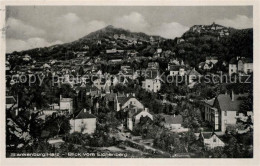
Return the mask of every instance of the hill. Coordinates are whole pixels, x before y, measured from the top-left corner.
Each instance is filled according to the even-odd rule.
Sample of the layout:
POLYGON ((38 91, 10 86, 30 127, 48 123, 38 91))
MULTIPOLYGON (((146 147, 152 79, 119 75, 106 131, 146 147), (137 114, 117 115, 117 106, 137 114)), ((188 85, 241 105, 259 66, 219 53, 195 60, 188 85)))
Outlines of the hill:
POLYGON ((176 58, 183 59, 185 63, 193 67, 195 67, 201 62, 205 61, 206 57, 211 56, 217 57, 220 62, 229 62, 232 58, 237 56, 253 58, 253 29, 244 29, 240 30, 223 26, 214 23, 210 25, 195 25, 193 26, 179 38, 171 39, 167 39, 157 36, 151 36, 144 33, 138 33, 120 28, 116 28, 111 25, 91 33, 73 42, 49 47, 40 48, 12 53, 21 56, 28 54, 37 60, 44 61, 52 59, 57 59, 64 60, 76 58, 78 52, 88 56, 95 57, 105 53, 107 49, 115 48, 119 50, 135 50, 139 52, 138 56, 153 56, 158 46, 162 48, 163 51, 172 53, 166 58, 176 58), (151 44, 151 38, 158 43, 156 44, 151 44))
POLYGON ((174 45, 171 49, 175 54, 176 58, 181 58, 187 63, 195 67, 201 62, 205 61, 207 56, 213 56, 218 58, 220 62, 229 62, 232 58, 237 56, 244 57, 253 58, 253 29, 244 29, 240 30, 232 28, 226 27, 214 23, 211 25, 197 25, 193 26, 179 38, 177 38, 172 41, 165 41, 164 45, 170 45, 169 43, 174 45))

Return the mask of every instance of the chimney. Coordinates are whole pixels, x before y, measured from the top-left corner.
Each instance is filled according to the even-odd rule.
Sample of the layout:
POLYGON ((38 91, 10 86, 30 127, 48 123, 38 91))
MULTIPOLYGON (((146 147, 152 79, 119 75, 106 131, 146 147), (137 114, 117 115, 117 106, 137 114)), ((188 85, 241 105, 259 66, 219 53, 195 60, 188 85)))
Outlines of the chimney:
POLYGON ((89 114, 91 114, 91 107, 89 110, 89 114))
POLYGON ((131 94, 134 96, 132 97, 135 97, 135 93, 131 94))
POLYGON ((15 110, 15 115, 18 116, 18 110, 19 112, 18 108, 16 109, 15 110))
POLYGON ((60 95, 60 101, 62 99, 62 95, 60 95))
POLYGON ((38 110, 36 109, 38 108, 34 107, 34 111, 38 110))
POLYGON ((173 116, 175 117, 175 113, 173 116))
POLYGON ((129 94, 127 92, 126 96, 129 97, 129 94))
POLYGON ((84 114, 85 113, 87 112, 85 107, 83 110, 84 114))
POLYGON ((146 109, 143 111, 148 112, 148 108, 144 108, 146 109))
POLYGON ((231 96, 231 100, 234 101, 234 91, 232 89, 231 96))

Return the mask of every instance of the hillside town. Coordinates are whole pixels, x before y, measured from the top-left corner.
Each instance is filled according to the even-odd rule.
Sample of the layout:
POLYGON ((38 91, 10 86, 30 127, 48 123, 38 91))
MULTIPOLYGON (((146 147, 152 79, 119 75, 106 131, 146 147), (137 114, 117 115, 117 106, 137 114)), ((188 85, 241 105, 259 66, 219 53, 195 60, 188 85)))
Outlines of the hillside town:
POLYGON ((6 54, 6 147, 7 157, 40 157, 30 155, 36 153, 51 153, 59 155, 49 157, 115 157, 138 158, 146 157, 165 158, 249 158, 253 157, 253 55, 252 29, 238 30, 213 23, 209 25, 194 25, 179 38, 171 39, 132 32, 112 26, 108 26, 92 33, 74 42, 6 54), (240 39, 241 43, 233 42, 240 39))

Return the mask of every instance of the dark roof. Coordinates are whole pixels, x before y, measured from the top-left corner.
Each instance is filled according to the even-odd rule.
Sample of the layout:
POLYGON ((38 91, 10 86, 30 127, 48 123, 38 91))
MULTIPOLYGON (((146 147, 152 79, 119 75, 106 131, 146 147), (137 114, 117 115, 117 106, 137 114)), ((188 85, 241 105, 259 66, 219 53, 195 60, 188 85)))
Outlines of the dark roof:
POLYGON ((119 96, 117 97, 118 101, 118 103, 122 104, 123 105, 131 98, 136 98, 132 95, 127 96, 129 97, 123 96, 119 96))
POLYGON ((248 94, 238 95, 234 95, 234 100, 233 102, 230 96, 231 95, 223 94, 219 94, 217 98, 221 111, 239 111, 240 107, 240 105, 242 102, 242 100, 238 100, 238 97, 244 97, 248 96, 248 94))
POLYGON ((108 101, 114 101, 114 99, 116 96, 116 94, 114 93, 110 93, 112 94, 106 94, 104 97, 105 100, 108 101))
POLYGON ((203 101, 205 102, 205 103, 211 106, 213 106, 215 99, 215 98, 212 99, 203 101))
POLYGON ((212 137, 215 133, 211 132, 201 132, 201 136, 202 135, 204 139, 208 139, 212 137))
POLYGON ((253 59, 249 58, 244 58, 243 61, 245 63, 253 63, 253 59))
POLYGON ((204 67, 205 63, 206 62, 201 62, 200 61, 199 66, 204 67))
POLYGON ((237 64, 237 62, 236 58, 232 58, 229 63, 232 64, 237 64))
POLYGON ((15 98, 12 96, 6 96, 6 104, 15 104, 16 102, 15 98))
POLYGON ((197 76, 201 76, 201 74, 194 69, 196 68, 194 68, 186 73, 188 73, 188 75, 197 76))
POLYGON ((217 60, 219 58, 215 57, 206 57, 206 60, 217 60))
POLYGON ((170 71, 179 71, 179 70, 181 66, 179 65, 170 65, 169 68, 170 71))
POLYGON ((97 117, 93 115, 88 113, 87 109, 85 113, 83 108, 74 118, 75 119, 86 119, 95 118, 97 117))
POLYGON ((163 116, 165 120, 165 123, 168 124, 182 124, 183 123, 183 119, 181 115, 175 115, 177 116, 172 115, 168 115, 162 114, 160 115, 163 116))

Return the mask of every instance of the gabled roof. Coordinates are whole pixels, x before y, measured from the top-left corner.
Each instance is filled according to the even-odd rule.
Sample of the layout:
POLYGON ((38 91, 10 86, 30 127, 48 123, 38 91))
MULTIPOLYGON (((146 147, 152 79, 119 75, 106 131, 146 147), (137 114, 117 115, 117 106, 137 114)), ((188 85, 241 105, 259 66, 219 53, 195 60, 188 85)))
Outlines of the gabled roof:
POLYGON ((180 66, 178 65, 170 65, 169 68, 170 71, 179 71, 180 66))
POLYGON ((61 100, 59 101, 64 102, 69 102, 73 100, 72 98, 61 98, 61 100))
POLYGON ((163 116, 165 120, 165 123, 168 124, 182 124, 183 122, 183 120, 182 115, 175 115, 177 116, 171 115, 161 114, 161 116, 163 116))
POLYGON ((237 64, 237 62, 236 58, 232 58, 229 63, 230 64, 237 64))
POLYGON ((248 94, 238 95, 234 95, 234 100, 233 102, 230 96, 231 95, 223 94, 219 94, 217 98, 221 111, 239 111, 240 107, 240 105, 242 102, 242 100, 238 100, 238 97, 243 97, 244 95, 244 97, 248 96, 248 94))
POLYGON ((196 76, 200 76, 202 75, 198 72, 197 72, 195 68, 194 68, 186 73, 188 73, 188 75, 196 76))
POLYGON ((124 96, 119 96, 117 97, 118 103, 122 104, 123 106, 129 99, 134 98, 136 99, 136 97, 134 97, 134 96, 130 94, 128 97, 124 96))
POLYGON ((218 60, 218 58, 217 57, 213 57, 209 56, 211 57, 206 57, 206 60, 218 60))
POLYGON ((205 139, 209 139, 210 138, 214 135, 216 134, 213 132, 201 132, 201 136, 205 139))
POLYGON ((114 99, 116 96, 116 94, 114 93, 110 93, 112 94, 106 94, 104 97, 105 100, 108 101, 114 101, 114 99))
POLYGON ((16 102, 15 98, 12 96, 6 96, 6 104, 15 104, 16 102))
POLYGON ((212 106, 213 106, 214 102, 215 102, 215 98, 213 98, 209 100, 205 100, 204 102, 209 105, 212 106))
POLYGON ((75 119, 89 119, 96 118, 94 119, 98 118, 92 114, 90 114, 86 111, 85 113, 83 108, 74 118, 75 119))

